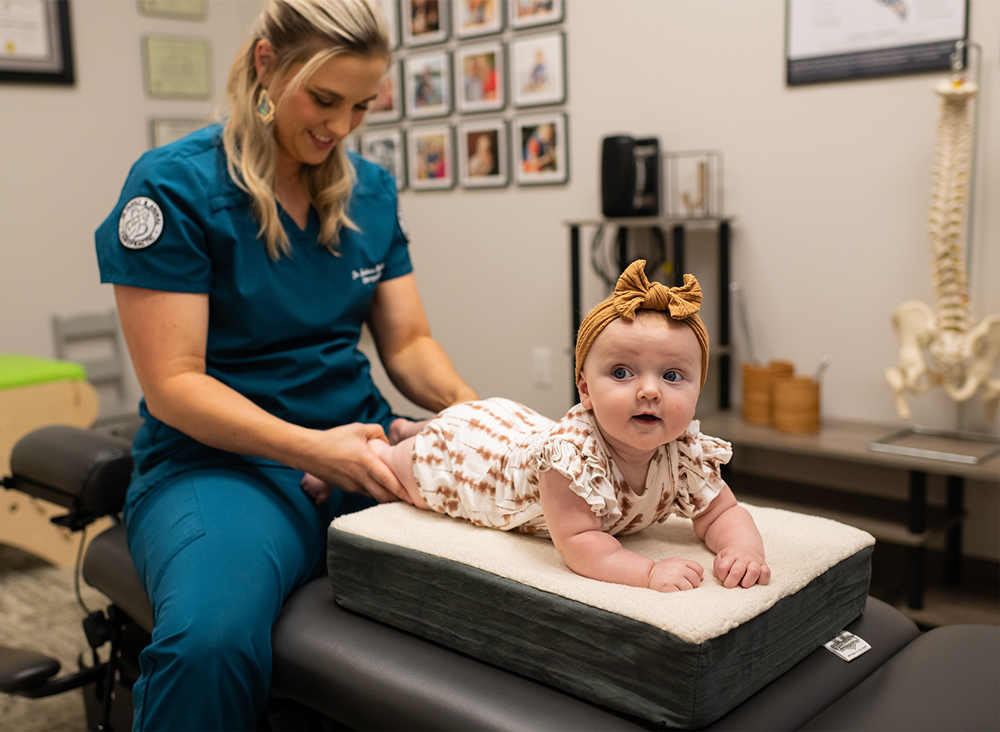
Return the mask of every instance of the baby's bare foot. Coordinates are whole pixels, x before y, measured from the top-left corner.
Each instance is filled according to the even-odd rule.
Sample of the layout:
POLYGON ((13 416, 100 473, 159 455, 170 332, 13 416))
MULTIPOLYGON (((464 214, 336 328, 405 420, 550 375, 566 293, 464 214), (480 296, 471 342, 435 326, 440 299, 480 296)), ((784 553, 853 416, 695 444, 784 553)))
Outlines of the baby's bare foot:
POLYGON ((306 473, 303 477, 301 483, 301 488, 312 500, 315 505, 321 505, 327 501, 332 490, 332 487, 313 475, 306 473))
POLYGON ((391 423, 389 428, 388 437, 390 445, 395 445, 404 440, 419 433, 430 420, 424 420, 416 422, 403 418, 398 418, 391 423))

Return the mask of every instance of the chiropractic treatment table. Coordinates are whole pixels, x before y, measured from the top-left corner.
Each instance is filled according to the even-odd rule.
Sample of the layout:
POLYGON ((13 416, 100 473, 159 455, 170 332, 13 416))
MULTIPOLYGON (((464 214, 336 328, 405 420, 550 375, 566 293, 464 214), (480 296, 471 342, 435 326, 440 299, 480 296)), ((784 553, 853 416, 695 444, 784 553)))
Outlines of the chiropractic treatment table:
MULTIPOLYGON (((378 518, 415 509, 390 503, 335 521, 330 532, 331 568, 336 560, 347 569, 308 583, 289 598, 273 631, 274 670, 268 722, 272 729, 438 730, 637 730, 673 727, 727 730, 999 729, 1000 720, 1000 626, 945 626, 923 633, 895 608, 867 595, 868 545, 835 566, 852 568, 850 574, 822 573, 750 620, 697 647, 688 671, 670 678, 644 655, 645 637, 631 618, 621 627, 604 611, 447 558, 427 556, 369 534, 365 514, 378 518), (684 680, 687 675, 714 685, 713 698, 730 700, 703 713, 694 689, 694 707, 658 716, 627 698, 630 687, 648 678, 684 680), (845 628, 871 648, 847 662, 822 646, 845 628), (726 647, 728 638, 747 639, 750 657, 729 663, 743 648, 726 647), (632 633, 632 658, 625 657, 618 627, 632 633), (610 636, 610 651, 589 657, 600 636, 610 636), (552 669, 592 669, 564 682, 552 669), (500 621, 510 624, 502 637, 488 630, 500 621), (619 667, 628 676, 620 692, 614 689, 619 667), (584 623, 607 623, 601 633, 590 634, 584 623), (537 653, 548 644, 553 650, 539 660, 537 653), (393 607, 408 619, 393 618, 393 607)), ((91 727, 129 729, 131 721, 130 691, 137 674, 137 657, 153 626, 152 610, 127 553, 124 528, 119 524, 92 539, 81 566, 84 580, 110 598, 111 605, 84 620, 85 633, 94 651, 94 665, 61 674, 58 661, 29 650, 0 647, 0 691, 36 698, 83 687, 91 727)), ((4 486, 59 505, 70 512, 66 523, 77 529, 120 510, 132 467, 127 439, 58 425, 30 432, 15 445, 4 486)), ((425 521, 450 532, 447 516, 401 516, 406 530, 425 538, 425 521)), ((687 653, 693 645, 650 627, 649 644, 687 653)), ((542 546, 537 538, 500 536, 526 541, 542 546)), ((759 515, 765 525, 775 516, 759 515)))

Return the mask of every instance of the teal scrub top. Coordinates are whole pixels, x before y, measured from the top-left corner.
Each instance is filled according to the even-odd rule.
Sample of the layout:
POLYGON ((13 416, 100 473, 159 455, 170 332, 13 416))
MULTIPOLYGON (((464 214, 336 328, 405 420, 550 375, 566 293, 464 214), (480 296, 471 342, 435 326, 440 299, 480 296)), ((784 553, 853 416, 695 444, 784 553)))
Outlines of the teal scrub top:
MULTIPOLYGON (((354 422, 377 423, 386 428, 395 416, 371 379, 369 361, 357 348, 377 284, 412 272, 407 239, 399 222, 395 180, 382 168, 351 154, 357 175, 347 213, 359 230, 341 229, 336 256, 318 242, 319 220, 314 208, 303 231, 279 208, 279 215, 290 240, 291 254, 272 261, 259 235, 249 196, 232 181, 227 168, 221 125, 210 126, 170 145, 146 152, 132 167, 116 207, 95 233, 101 282, 175 292, 209 294, 209 321, 205 371, 284 421, 322 430, 354 422)), ((241 461, 272 464, 265 460, 231 454, 205 446, 150 416, 143 399, 139 409, 145 421, 134 442, 135 482, 148 486, 193 468, 241 461)))

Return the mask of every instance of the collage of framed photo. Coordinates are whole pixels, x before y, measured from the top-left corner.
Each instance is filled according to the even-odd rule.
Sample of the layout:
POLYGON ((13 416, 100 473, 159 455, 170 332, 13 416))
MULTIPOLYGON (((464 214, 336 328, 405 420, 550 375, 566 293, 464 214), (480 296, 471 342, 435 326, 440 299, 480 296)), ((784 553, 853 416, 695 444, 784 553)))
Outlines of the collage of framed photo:
POLYGON ((406 169, 405 143, 402 131, 396 127, 391 129, 381 129, 367 130, 361 133, 359 137, 360 147, 359 154, 382 167, 395 177, 398 191, 404 189, 407 180, 406 169))
POLYGON ((567 118, 564 113, 548 113, 514 118, 512 135, 516 146, 515 155, 515 180, 520 185, 539 185, 563 183, 568 182, 568 159, 567 118))
POLYGON ((457 137, 459 181, 463 187, 472 188, 505 187, 509 182, 509 163, 508 125, 505 119, 482 120, 466 121, 459 124, 457 137))
POLYGON ((454 188, 454 142, 451 125, 445 124, 410 128, 407 132, 408 165, 411 172, 409 182, 412 190, 444 190, 454 188))
POLYGON ((568 181, 565 111, 542 109, 565 104, 567 97, 566 33, 558 26, 565 18, 565 0, 380 0, 386 18, 395 58, 366 116, 365 126, 355 137, 362 156, 385 167, 396 177, 398 190, 448 190, 454 188, 496 188, 511 185, 561 184, 568 181))

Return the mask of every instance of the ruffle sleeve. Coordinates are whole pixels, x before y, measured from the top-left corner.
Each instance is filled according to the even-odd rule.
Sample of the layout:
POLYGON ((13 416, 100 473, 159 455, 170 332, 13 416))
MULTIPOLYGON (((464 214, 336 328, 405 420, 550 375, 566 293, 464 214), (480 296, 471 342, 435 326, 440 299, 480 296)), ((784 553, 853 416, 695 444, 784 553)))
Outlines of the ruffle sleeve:
POLYGON ((622 515, 610 477, 610 466, 601 455, 598 443, 591 433, 581 445, 571 440, 548 436, 536 445, 534 468, 540 473, 550 470, 555 470, 569 479, 571 490, 586 501, 594 514, 601 518, 605 524, 616 522, 622 515))
POLYGON ((729 462, 732 456, 731 444, 723 440, 702 434, 699 421, 693 421, 686 432, 670 444, 670 450, 677 453, 671 456, 671 464, 676 467, 675 483, 676 489, 673 513, 686 518, 694 518, 706 510, 711 502, 726 487, 721 475, 721 466, 729 462))

